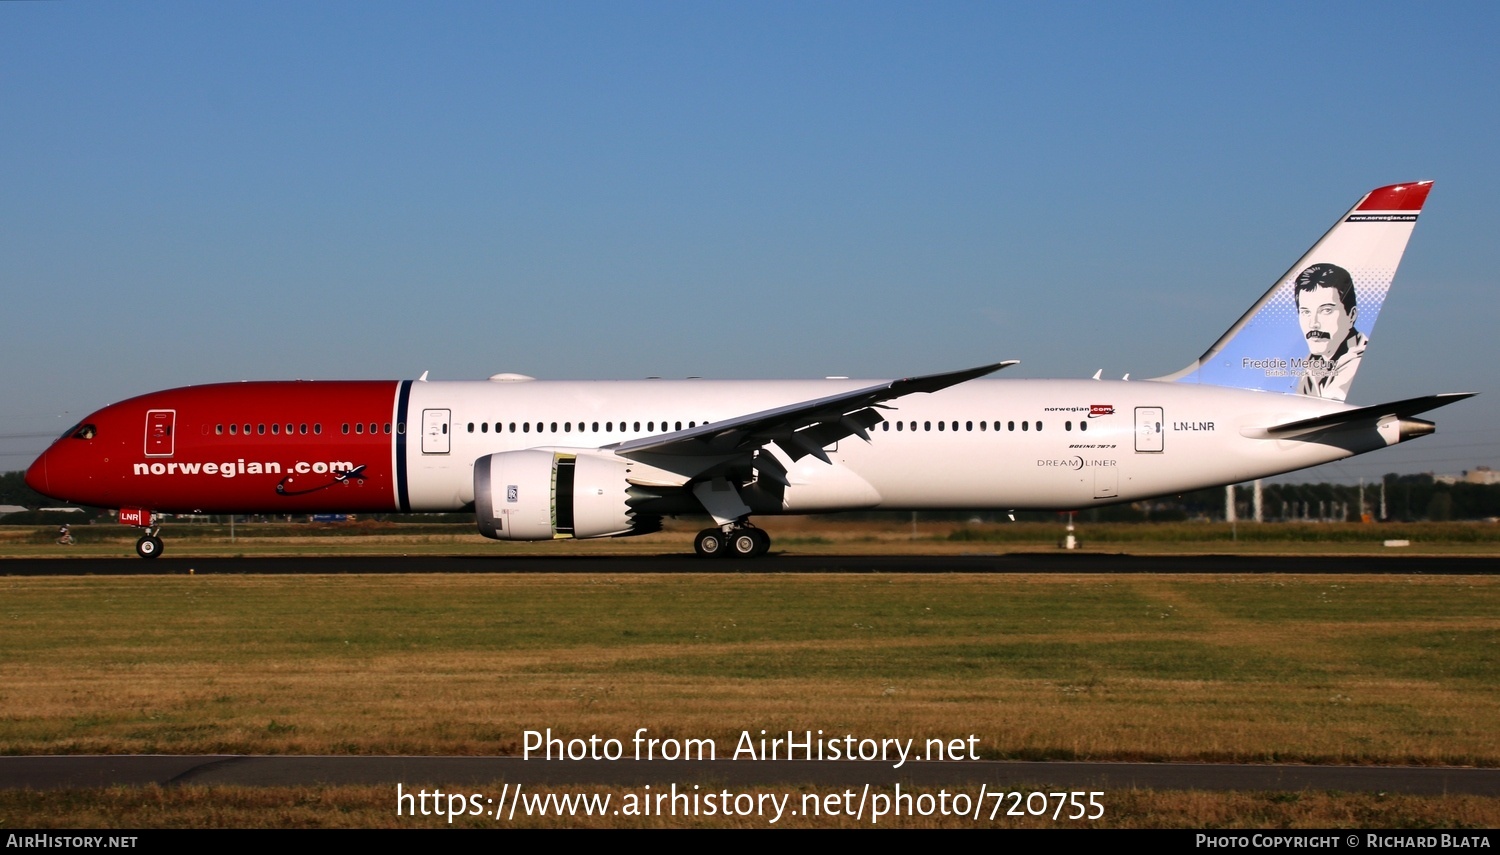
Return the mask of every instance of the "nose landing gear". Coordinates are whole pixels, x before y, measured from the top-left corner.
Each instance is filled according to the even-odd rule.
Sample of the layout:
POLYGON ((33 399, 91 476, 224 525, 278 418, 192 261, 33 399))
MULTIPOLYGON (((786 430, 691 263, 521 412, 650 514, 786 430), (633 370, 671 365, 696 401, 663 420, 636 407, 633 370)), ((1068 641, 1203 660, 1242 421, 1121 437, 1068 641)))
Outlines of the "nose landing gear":
POLYGON ((136 543, 136 550, 139 556, 146 559, 154 559, 160 555, 163 547, 162 539, 157 535, 158 527, 151 527, 146 534, 139 538, 136 543))
POLYGON ((154 513, 148 510, 137 508, 121 508, 118 517, 119 523, 143 529, 143 535, 136 541, 136 552, 142 559, 153 559, 160 556, 164 544, 159 536, 159 526, 155 524, 154 513))

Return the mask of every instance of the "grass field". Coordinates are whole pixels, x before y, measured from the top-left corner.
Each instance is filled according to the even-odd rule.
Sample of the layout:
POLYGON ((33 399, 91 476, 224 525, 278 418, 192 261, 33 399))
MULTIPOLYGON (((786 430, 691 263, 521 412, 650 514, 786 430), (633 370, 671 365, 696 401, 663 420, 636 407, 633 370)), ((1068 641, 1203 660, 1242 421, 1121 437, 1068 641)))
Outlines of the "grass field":
MULTIPOLYGON (((978 737, 982 757, 998 758, 1500 765, 1500 581, 1487 577, 1423 577, 1417 561, 1412 576, 805 576, 643 575, 0 578, 0 749, 8 753, 516 753, 523 729, 551 728, 557 735, 628 737, 640 726, 664 736, 714 738, 727 753, 742 730, 817 730, 877 737, 978 737)), ((1131 794, 1111 825, 1500 825, 1497 800, 1226 794, 1131 794)), ((10 825, 52 824, 39 799, 71 799, 80 816, 115 816, 122 825, 211 823, 213 816, 264 817, 264 824, 301 824, 289 812, 263 808, 271 793, 220 794, 245 812, 203 812, 190 792, 0 795, 0 820, 10 825)), ((352 799, 366 807, 328 813, 332 824, 396 824, 390 792, 344 788, 287 796, 295 801, 352 799)))

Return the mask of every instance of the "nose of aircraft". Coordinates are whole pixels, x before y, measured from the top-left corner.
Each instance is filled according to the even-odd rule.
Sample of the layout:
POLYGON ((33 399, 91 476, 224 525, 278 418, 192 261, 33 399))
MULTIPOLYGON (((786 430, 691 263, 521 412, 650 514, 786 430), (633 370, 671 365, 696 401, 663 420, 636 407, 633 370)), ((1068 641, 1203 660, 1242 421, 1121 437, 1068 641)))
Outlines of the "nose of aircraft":
POLYGON ((52 495, 48 489, 47 466, 48 452, 43 452, 28 468, 25 473, 24 480, 29 488, 45 495, 52 495))

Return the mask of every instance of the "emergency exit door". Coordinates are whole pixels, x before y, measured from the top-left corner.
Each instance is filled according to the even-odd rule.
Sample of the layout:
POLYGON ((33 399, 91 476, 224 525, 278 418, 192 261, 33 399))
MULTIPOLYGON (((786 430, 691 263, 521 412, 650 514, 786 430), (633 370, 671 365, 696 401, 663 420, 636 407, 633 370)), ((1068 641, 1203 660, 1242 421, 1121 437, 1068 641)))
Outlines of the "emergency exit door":
POLYGON ((451 411, 447 409, 424 409, 423 414, 423 424, 421 446, 423 454, 446 454, 450 452, 450 429, 451 411))
POLYGON ((1159 453, 1164 450, 1164 409, 1159 407, 1135 407, 1136 432, 1135 452, 1159 453))
POLYGON ((171 457, 174 453, 175 440, 173 435, 175 424, 175 410, 149 410, 147 414, 145 440, 145 455, 151 457, 171 457))

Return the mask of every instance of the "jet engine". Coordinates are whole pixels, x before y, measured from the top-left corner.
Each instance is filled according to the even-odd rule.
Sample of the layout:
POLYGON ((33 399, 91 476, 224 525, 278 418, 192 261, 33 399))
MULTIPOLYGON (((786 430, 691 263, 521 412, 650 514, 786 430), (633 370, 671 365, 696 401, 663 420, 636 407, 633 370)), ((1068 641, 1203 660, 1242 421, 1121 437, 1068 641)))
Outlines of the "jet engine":
POLYGON ((475 508, 479 531, 486 537, 502 540, 548 540, 560 538, 589 538, 647 533, 660 529, 659 517, 638 515, 631 505, 633 488, 626 480, 628 461, 589 450, 577 451, 533 449, 498 453, 479 458, 474 465, 475 508))

